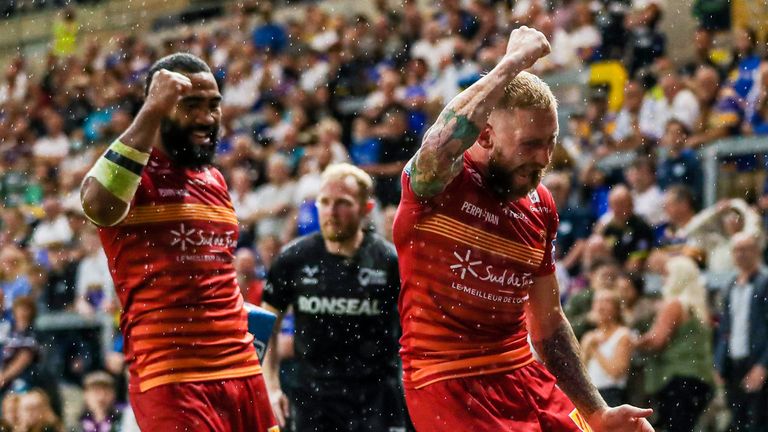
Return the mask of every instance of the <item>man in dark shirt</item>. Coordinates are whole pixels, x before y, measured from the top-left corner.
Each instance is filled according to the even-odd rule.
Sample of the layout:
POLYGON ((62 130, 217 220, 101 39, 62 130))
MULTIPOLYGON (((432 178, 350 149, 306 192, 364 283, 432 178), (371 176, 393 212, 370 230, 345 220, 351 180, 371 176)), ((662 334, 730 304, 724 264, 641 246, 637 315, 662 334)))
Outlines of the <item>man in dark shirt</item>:
POLYGON ((349 164, 338 164, 326 168, 317 200, 321 231, 301 238, 285 248, 272 264, 263 296, 262 306, 278 315, 277 330, 288 307, 292 307, 295 314, 295 354, 299 387, 290 405, 279 384, 275 335, 263 365, 274 411, 281 426, 285 425, 286 417, 292 418, 294 431, 404 431, 405 411, 399 381, 397 354, 399 274, 394 246, 374 234, 363 231, 363 220, 374 206, 370 198, 372 180, 365 172, 349 164))
POLYGON ((666 154, 661 158, 658 168, 658 183, 661 188, 665 189, 674 184, 686 184, 693 193, 696 200, 701 200, 703 191, 702 181, 703 177, 701 164, 695 151, 687 148, 686 143, 690 133, 687 127, 680 121, 676 119, 672 119, 667 122, 665 132, 660 141, 661 146, 666 150, 666 154))
POLYGON ((627 272, 632 273, 640 270, 649 252, 654 240, 654 233, 651 227, 640 217, 634 213, 633 202, 631 193, 625 185, 618 185, 609 193, 609 205, 612 215, 602 230, 602 234, 610 244, 614 258, 621 263, 627 272))

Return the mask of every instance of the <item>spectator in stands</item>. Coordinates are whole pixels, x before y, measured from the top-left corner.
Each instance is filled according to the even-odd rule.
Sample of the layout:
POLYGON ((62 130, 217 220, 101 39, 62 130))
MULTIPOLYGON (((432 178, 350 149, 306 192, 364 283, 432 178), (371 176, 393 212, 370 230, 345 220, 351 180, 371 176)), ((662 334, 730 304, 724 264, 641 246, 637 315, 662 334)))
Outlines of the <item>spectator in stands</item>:
POLYGON ((618 406, 626 403, 626 387, 632 350, 631 334, 629 328, 623 325, 621 311, 621 301, 618 294, 615 290, 603 290, 594 295, 592 306, 590 313, 594 316, 596 328, 586 333, 581 341, 582 357, 590 377, 604 399, 609 406, 618 406))
POLYGON ((571 181, 568 175, 562 172, 553 172, 544 177, 542 182, 552 194, 560 219, 557 236, 558 246, 555 250, 557 261, 570 270, 577 271, 580 258, 586 243, 586 239, 589 235, 593 219, 586 209, 571 202, 571 181))
POLYGON ((15 300, 20 297, 32 294, 32 285, 27 275, 30 269, 29 261, 23 250, 17 246, 11 244, 3 247, 0 251, 0 291, 3 299, 2 303, 3 315, 9 315, 15 300))
POLYGON ((768 61, 764 61, 758 70, 754 85, 751 90, 746 99, 746 107, 745 112, 746 120, 743 128, 745 135, 764 135, 768 134, 768 61))
POLYGON ((273 5, 269 2, 260 3, 262 23, 253 30, 252 37, 252 42, 255 47, 259 49, 266 50, 277 53, 281 52, 286 46, 288 42, 288 36, 284 28, 279 24, 273 21, 273 5))
POLYGON ((702 110, 702 115, 698 128, 694 128, 694 134, 688 139, 687 144, 690 148, 697 149, 718 139, 739 134, 741 125, 744 115, 743 101, 732 87, 728 85, 719 87, 717 73, 713 68, 706 66, 701 66, 694 77, 698 89, 700 100, 707 100, 714 89, 715 96, 708 107, 702 110))
POLYGON ((638 70, 650 65, 658 58, 665 54, 666 44, 666 36, 658 30, 658 25, 662 17, 662 11, 660 2, 656 1, 637 3, 645 6, 626 15, 625 26, 629 31, 628 44, 625 50, 625 64, 630 76, 634 76, 638 70))
POLYGON ((642 145, 642 139, 639 128, 639 115, 643 100, 644 90, 641 82, 637 80, 631 80, 626 83, 624 91, 624 98, 621 108, 616 117, 614 130, 610 136, 615 143, 615 147, 620 150, 634 150, 638 148, 642 145))
POLYGON ((406 112, 401 106, 393 105, 383 113, 380 124, 372 128, 372 134, 377 140, 377 146, 370 150, 374 153, 369 156, 369 163, 360 164, 361 168, 374 178, 375 184, 375 197, 382 206, 398 204, 400 199, 400 176, 406 163, 415 153, 417 144, 414 136, 408 133, 406 112))
POLYGON ((609 258, 596 260, 589 269, 589 285, 583 290, 570 297, 565 304, 564 311, 572 326, 577 339, 581 339, 586 332, 595 328, 596 320, 595 314, 591 313, 593 300, 596 293, 602 291, 612 291, 616 288, 616 283, 621 273, 619 266, 614 260, 609 258))
POLYGON ((732 63, 729 73, 729 82, 740 99, 745 99, 750 92, 754 84, 762 60, 756 49, 758 41, 757 33, 751 28, 736 27, 733 32, 734 47, 733 52, 732 63))
POLYGON ((439 21, 434 17, 422 27, 421 37, 411 46, 410 51, 411 57, 423 59, 427 64, 431 73, 435 73, 440 70, 440 65, 445 59, 449 59, 453 57, 455 46, 455 40, 451 37, 445 37, 439 21))
POLYGON ((11 391, 22 392, 26 391, 40 383, 37 377, 37 364, 40 346, 34 331, 34 322, 37 313, 34 300, 30 297, 23 296, 15 299, 12 307, 13 321, 12 329, 2 348, 2 367, 0 371, 0 391, 5 392, 11 391))
MULTIPOLYGON (((692 129, 698 124, 700 113, 699 102, 693 92, 685 87, 681 77, 671 68, 661 70, 658 74, 659 86, 662 91, 662 97, 658 99, 653 99, 653 92, 646 95, 640 112, 639 127, 642 134, 655 140, 660 139, 664 133, 665 126, 669 120, 673 118, 683 123, 688 129, 692 129)), ((658 65, 665 64, 659 61, 658 65)))
POLYGON ((90 227, 85 232, 81 240, 82 248, 84 255, 77 265, 75 287, 76 298, 75 305, 77 312, 86 317, 93 317, 98 314, 110 314, 117 309, 115 302, 116 298, 113 283, 106 256, 103 250, 97 232, 90 227))
POLYGON ((0 419, 0 432, 13 432, 20 429, 19 422, 19 410, 20 394, 11 392, 5 395, 2 400, 2 415, 0 419))
POLYGON ((244 247, 236 251, 234 264, 237 276, 237 282, 243 297, 246 302, 256 305, 260 305, 264 282, 264 277, 258 273, 256 257, 252 250, 244 247))
POLYGON ((64 121, 61 115, 53 110, 48 110, 43 116, 45 123, 45 134, 36 141, 33 146, 33 155, 42 163, 54 167, 60 164, 70 151, 70 140, 64 130, 64 121))
POLYGON ((19 405, 19 420, 20 430, 26 432, 60 432, 63 430, 59 419, 55 414, 52 409, 49 397, 42 390, 35 388, 21 395, 19 405))
POLYGON ((681 184, 670 186, 665 192, 663 209, 668 217, 668 222, 664 229, 659 242, 662 246, 679 245, 684 244, 686 239, 683 234, 683 228, 692 220, 696 213, 696 206, 693 194, 688 187, 681 184))
POLYGON ((660 210, 663 206, 663 194, 656 180, 656 169, 652 159, 645 157, 638 157, 624 171, 625 178, 631 190, 634 212, 652 227, 657 227, 666 222, 666 215, 660 210))
POLYGON ((632 194, 625 185, 617 185, 610 192, 609 199, 610 213, 605 215, 596 231, 605 237, 612 251, 614 257, 630 275, 640 271, 649 253, 654 241, 654 233, 651 227, 635 212, 632 194))
POLYGON ((42 208, 44 213, 43 217, 38 224, 34 228, 31 240, 31 246, 38 249, 45 248, 53 243, 69 243, 72 239, 72 231, 62 207, 59 196, 50 196, 45 198, 42 204, 42 208))
POLYGON ((715 352, 715 367, 720 379, 725 385, 728 404, 731 412, 731 431, 758 431, 766 425, 768 412, 765 407, 768 396, 768 388, 765 384, 768 366, 768 296, 768 273, 763 267, 761 256, 761 246, 758 238, 748 233, 737 233, 731 240, 733 259, 739 274, 728 285, 724 293, 715 352))
POLYGON ((628 327, 634 330, 645 332, 649 329, 652 319, 656 312, 656 305, 654 299, 644 293, 644 282, 642 278, 638 277, 631 277, 625 274, 619 277, 616 283, 616 287, 621 303, 621 308, 622 322, 628 327))
POLYGON ((730 274, 734 269, 734 263, 731 251, 730 239, 738 233, 744 233, 759 239, 761 245, 765 243, 765 236, 760 215, 743 200, 739 198, 725 200, 701 211, 682 229, 681 235, 685 237, 689 245, 706 252, 706 264, 711 277, 714 274, 730 274))
POLYGON ((650 330, 642 335, 635 343, 637 349, 651 353, 644 368, 646 393, 654 396, 658 404, 658 426, 668 432, 689 432, 694 430, 694 426, 712 396, 713 382, 711 331, 706 289, 700 272, 695 262, 684 256, 670 258, 665 267, 666 271, 662 293, 662 303, 650 330))
POLYGON ((687 141, 691 130, 678 120, 672 119, 667 122, 664 134, 660 141, 660 145, 664 151, 660 159, 657 174, 660 188, 666 189, 675 184, 687 185, 698 202, 703 198, 703 173, 699 158, 695 151, 687 147, 687 141))
POLYGON ((257 238, 261 238, 270 235, 281 236, 287 216, 294 206, 293 199, 295 188, 295 182, 290 178, 291 170, 289 158, 276 152, 267 160, 267 176, 268 182, 256 189, 254 198, 255 208, 245 219, 246 223, 255 223, 257 238))
POLYGON ((47 262, 47 278, 40 299, 44 311, 63 311, 73 309, 76 296, 76 286, 78 263, 75 259, 75 250, 71 245, 59 242, 55 242, 48 245, 45 255, 47 262))
POLYGON ((96 371, 85 376, 83 383, 85 408, 79 419, 79 424, 81 432, 104 432, 116 430, 121 425, 122 417, 122 411, 116 407, 115 402, 116 398, 114 378, 106 372, 100 371, 96 371))
POLYGON ((577 1, 574 5, 572 23, 572 28, 568 35, 568 38, 577 57, 583 62, 588 62, 592 60, 595 53, 602 43, 602 38, 594 22, 594 16, 587 3, 577 1))

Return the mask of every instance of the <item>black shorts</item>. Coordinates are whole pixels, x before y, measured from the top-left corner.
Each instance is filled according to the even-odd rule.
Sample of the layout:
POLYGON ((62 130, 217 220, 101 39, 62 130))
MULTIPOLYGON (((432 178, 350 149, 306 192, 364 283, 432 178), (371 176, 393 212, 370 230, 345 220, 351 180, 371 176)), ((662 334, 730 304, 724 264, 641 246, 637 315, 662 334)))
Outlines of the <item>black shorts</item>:
POLYGON ((295 395, 291 403, 291 430, 295 432, 405 432, 407 415, 402 388, 397 377, 378 380, 361 380, 357 382, 316 382, 295 390, 295 395))

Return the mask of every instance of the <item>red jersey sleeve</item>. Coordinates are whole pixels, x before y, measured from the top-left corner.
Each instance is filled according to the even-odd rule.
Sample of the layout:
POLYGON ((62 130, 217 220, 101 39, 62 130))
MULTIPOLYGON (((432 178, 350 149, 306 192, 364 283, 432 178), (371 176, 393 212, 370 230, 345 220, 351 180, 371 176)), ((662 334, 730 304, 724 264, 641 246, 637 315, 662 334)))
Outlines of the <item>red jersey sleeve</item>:
POLYGON ((541 199, 542 207, 549 210, 541 213, 545 219, 546 231, 545 253, 539 269, 535 272, 535 276, 539 277, 551 275, 555 272, 555 252, 557 231, 559 226, 559 218, 554 200, 549 190, 543 185, 539 185, 537 192, 541 199))

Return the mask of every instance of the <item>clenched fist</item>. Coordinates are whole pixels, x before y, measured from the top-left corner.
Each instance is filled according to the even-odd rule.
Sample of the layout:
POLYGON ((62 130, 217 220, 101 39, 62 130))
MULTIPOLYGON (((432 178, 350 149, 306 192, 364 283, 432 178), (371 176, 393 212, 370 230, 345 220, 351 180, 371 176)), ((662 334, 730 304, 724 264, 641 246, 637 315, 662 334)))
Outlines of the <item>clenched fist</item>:
POLYGON ((512 31, 510 34, 504 59, 508 59, 525 69, 531 67, 538 59, 543 57, 550 53, 551 49, 550 45, 546 38, 542 33, 535 29, 523 26, 512 31))
POLYGON ((167 116, 173 109, 181 97, 192 88, 192 82, 188 77, 180 73, 169 71, 165 69, 161 69, 154 74, 143 109, 151 111, 161 117, 167 116))

